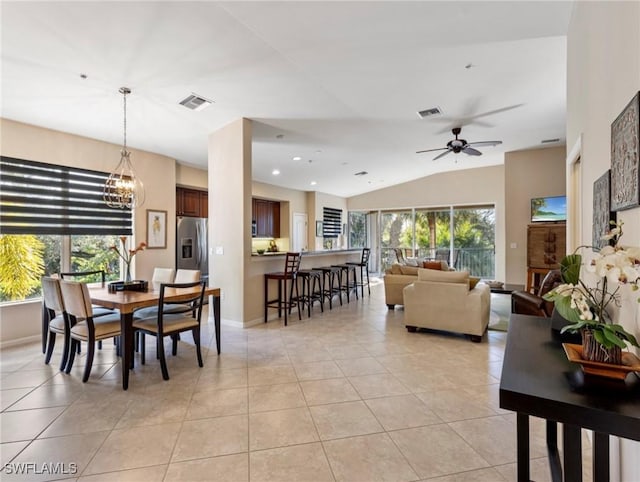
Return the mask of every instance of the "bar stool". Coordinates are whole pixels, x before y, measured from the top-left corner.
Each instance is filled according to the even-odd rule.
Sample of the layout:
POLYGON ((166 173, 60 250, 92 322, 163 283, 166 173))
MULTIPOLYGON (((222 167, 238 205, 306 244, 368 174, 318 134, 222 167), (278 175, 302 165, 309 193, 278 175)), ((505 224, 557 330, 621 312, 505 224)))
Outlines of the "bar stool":
POLYGON ((278 308, 278 317, 282 317, 282 310, 284 307, 284 323, 286 327, 288 322, 288 317, 294 304, 293 290, 295 285, 296 294, 295 298, 298 312, 299 320, 301 320, 300 300, 297 282, 297 274, 299 269, 301 256, 300 253, 287 252, 285 260, 285 268, 284 272, 273 272, 264 274, 264 322, 267 323, 268 308, 278 308), (269 280, 276 280, 278 283, 278 295, 277 299, 269 300, 268 290, 269 280), (288 297, 287 294, 287 283, 290 282, 290 287, 288 297))
POLYGON ((342 296, 340 287, 341 285, 341 269, 336 267, 323 267, 313 268, 313 270, 318 270, 323 273, 322 282, 322 290, 323 297, 328 299, 329 303, 329 308, 332 309, 332 299, 335 294, 339 295, 340 305, 342 305, 342 296))
POLYGON ((350 292, 355 290, 356 299, 358 299, 356 266, 349 264, 342 264, 338 265, 331 265, 341 269, 341 283, 340 290, 346 293, 347 302, 350 303, 350 292), (353 281, 351 281, 351 274, 352 276, 353 281))
POLYGON ((368 289, 369 297, 370 295, 370 286, 368 264, 369 259, 370 255, 370 248, 363 248, 362 256, 360 262, 347 262, 348 265, 352 265, 356 267, 360 267, 360 281, 356 285, 361 287, 362 298, 364 298, 364 284, 365 286, 364 278, 364 274, 366 274, 366 285, 368 289))
POLYGON ((311 315, 311 309, 314 302, 317 301, 320 303, 321 312, 323 312, 324 298, 322 290, 322 271, 311 269, 298 270, 298 276, 301 280, 302 284, 302 293, 300 297, 300 303, 303 310, 306 304, 308 315, 309 318, 311 315))

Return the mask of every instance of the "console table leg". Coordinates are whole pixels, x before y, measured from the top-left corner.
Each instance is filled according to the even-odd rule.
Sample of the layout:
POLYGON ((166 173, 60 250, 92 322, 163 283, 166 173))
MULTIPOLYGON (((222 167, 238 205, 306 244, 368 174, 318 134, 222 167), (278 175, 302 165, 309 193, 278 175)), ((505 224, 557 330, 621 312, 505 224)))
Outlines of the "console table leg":
POLYGON ((529 452, 529 422, 528 415, 523 413, 517 412, 517 478, 518 482, 529 482, 530 467, 529 452))
POLYGON ((547 450, 550 470, 551 480, 555 482, 562 482, 563 477, 562 474, 562 466, 558 450, 557 439, 557 425, 556 421, 546 420, 546 436, 547 450))
POLYGON ((609 482, 610 478, 609 443, 609 438, 608 434, 593 432, 594 436, 593 451, 593 480, 599 482, 609 482))
POLYGON ((568 424, 563 424, 563 447, 564 469, 564 480, 567 482, 582 481, 582 468, 581 431, 580 427, 568 424))

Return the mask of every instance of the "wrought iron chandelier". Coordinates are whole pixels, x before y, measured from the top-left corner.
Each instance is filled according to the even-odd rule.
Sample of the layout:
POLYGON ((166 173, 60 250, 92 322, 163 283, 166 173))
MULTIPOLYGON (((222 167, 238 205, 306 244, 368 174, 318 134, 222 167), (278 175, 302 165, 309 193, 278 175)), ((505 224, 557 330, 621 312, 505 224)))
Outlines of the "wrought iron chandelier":
POLYGON ((121 209, 132 209, 140 206, 144 203, 145 197, 144 185, 136 175, 130 159, 131 152, 127 150, 126 113, 127 101, 126 96, 132 92, 128 87, 120 87, 119 92, 123 94, 124 118, 123 126, 124 135, 123 146, 121 150, 121 158, 115 169, 111 172, 104 186, 103 197, 104 201, 109 207, 121 209))

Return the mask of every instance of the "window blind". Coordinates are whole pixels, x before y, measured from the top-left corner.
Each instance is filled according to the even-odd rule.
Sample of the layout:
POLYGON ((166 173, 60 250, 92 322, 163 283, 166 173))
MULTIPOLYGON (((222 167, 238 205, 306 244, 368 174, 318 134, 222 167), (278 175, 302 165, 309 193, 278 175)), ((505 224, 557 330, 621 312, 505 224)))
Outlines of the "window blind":
POLYGON ((103 186, 108 177, 108 173, 0 156, 0 233, 5 234, 78 235, 132 235, 132 210, 118 210, 110 208, 103 202, 103 186))
POLYGON ((337 238, 341 234, 342 226, 342 209, 329 208, 325 207, 323 209, 323 238, 337 238))

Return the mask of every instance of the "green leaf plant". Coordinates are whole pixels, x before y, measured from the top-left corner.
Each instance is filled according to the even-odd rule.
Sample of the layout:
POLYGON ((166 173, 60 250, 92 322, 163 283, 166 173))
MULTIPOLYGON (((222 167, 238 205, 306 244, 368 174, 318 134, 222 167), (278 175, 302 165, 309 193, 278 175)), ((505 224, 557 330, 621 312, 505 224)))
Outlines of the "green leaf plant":
MULTIPOLYGON (((581 278, 582 256, 576 251, 590 246, 579 246, 573 254, 565 256, 560 264, 563 283, 543 296, 544 300, 553 301, 559 314, 571 323, 562 328, 561 333, 568 331, 574 333, 583 330, 591 330, 596 341, 607 349, 617 346, 624 350, 629 344, 640 348, 637 339, 620 325, 612 322, 608 308, 612 304, 620 307, 619 292, 621 285, 629 285, 634 292, 640 288, 640 248, 619 246, 619 240, 622 235, 622 222, 617 223, 612 221, 613 228, 602 238, 612 241, 612 245, 603 247, 588 267, 589 271, 595 272, 599 279, 595 286, 588 286, 581 278), (610 285, 615 285, 614 290, 610 290, 610 285)), ((640 302, 640 296, 636 301, 640 302)))

